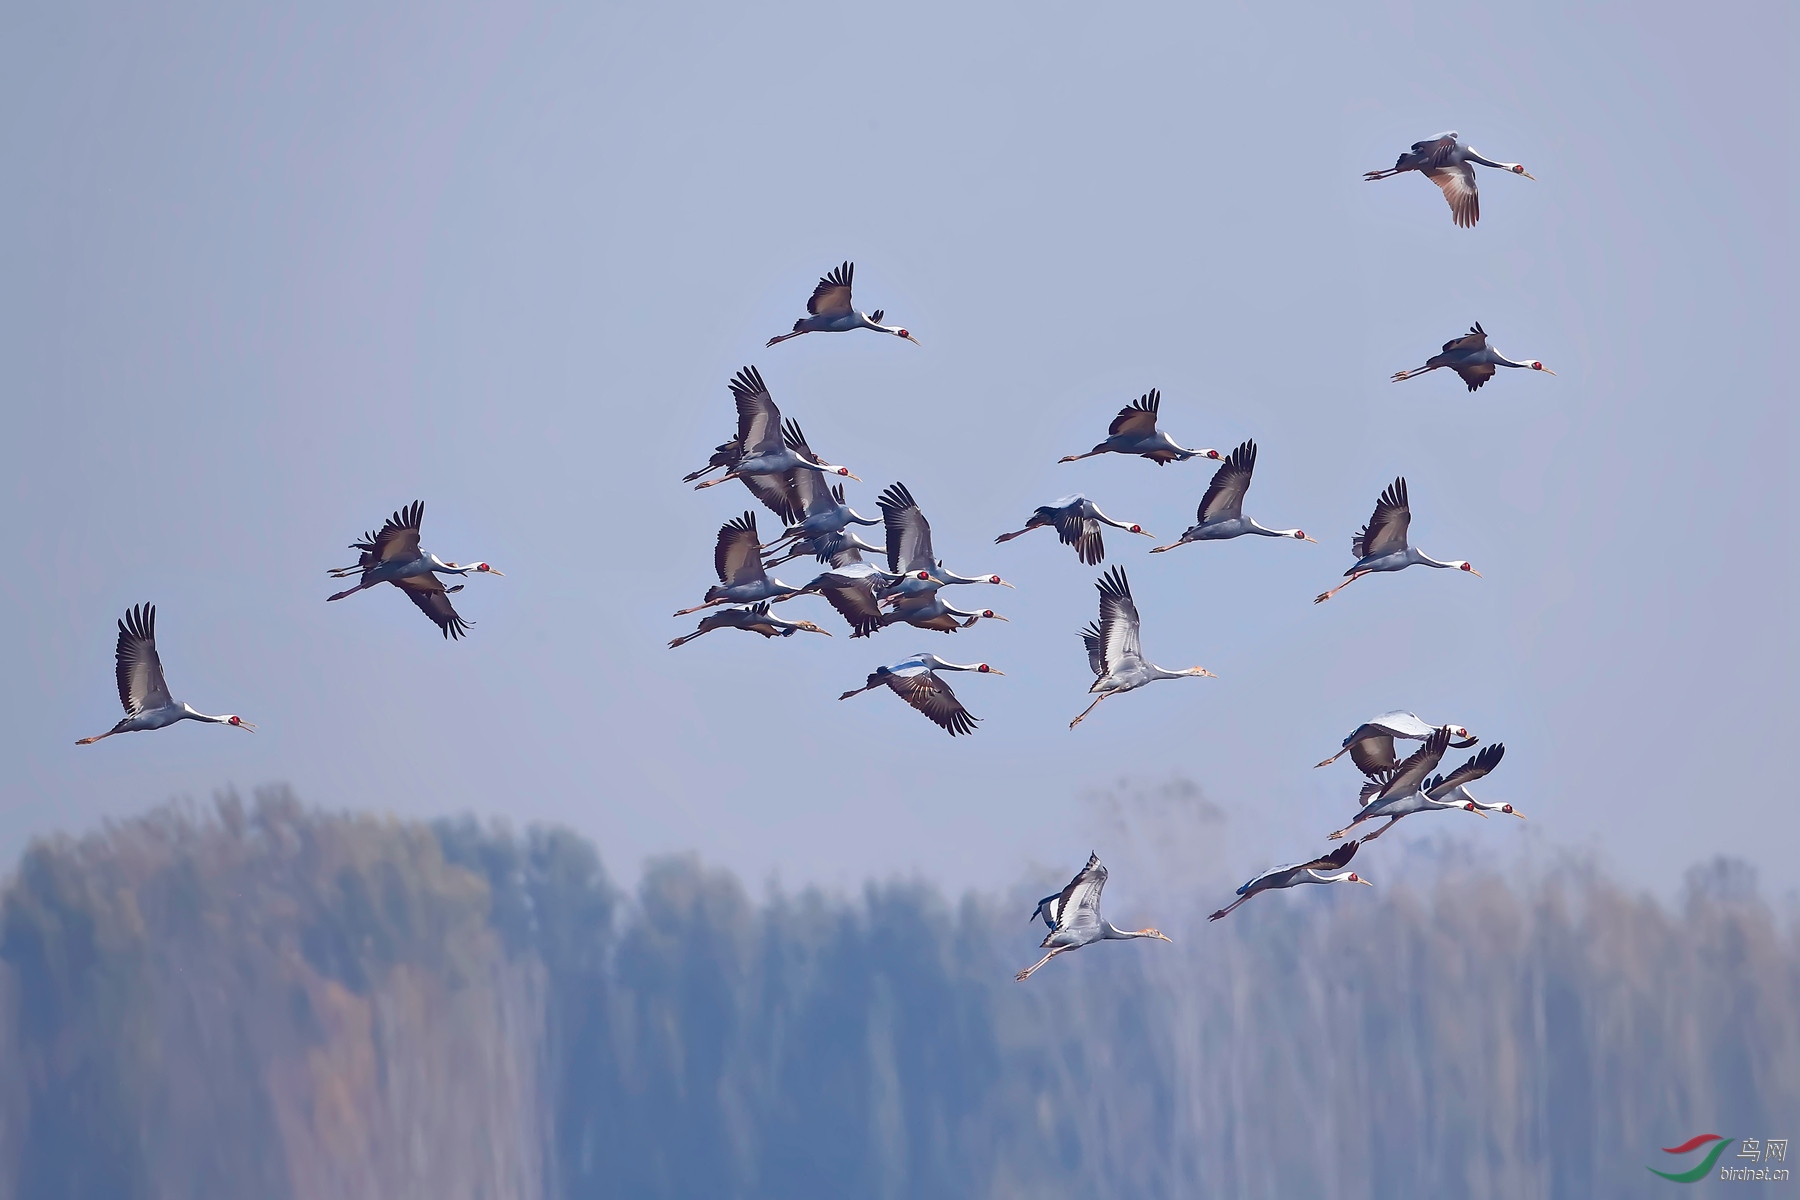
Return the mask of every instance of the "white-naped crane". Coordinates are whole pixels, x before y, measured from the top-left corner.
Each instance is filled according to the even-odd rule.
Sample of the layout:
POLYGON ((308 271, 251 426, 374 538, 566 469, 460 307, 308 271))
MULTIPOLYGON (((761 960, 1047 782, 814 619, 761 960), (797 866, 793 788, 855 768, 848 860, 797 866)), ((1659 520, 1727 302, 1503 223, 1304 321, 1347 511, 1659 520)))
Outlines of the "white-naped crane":
POLYGON ((1396 740, 1424 741, 1440 728, 1449 728, 1451 737, 1449 747, 1463 749, 1476 745, 1480 740, 1464 726, 1451 723, 1440 725, 1427 723, 1410 711, 1395 710, 1383 713, 1364 722, 1343 739, 1340 750, 1314 766, 1327 767, 1348 752, 1353 763, 1363 775, 1372 776, 1396 769, 1399 764, 1394 745, 1396 740))
POLYGON ((731 439, 717 446, 705 466, 683 476, 682 482, 693 482, 700 479, 717 469, 732 470, 742 457, 742 444, 735 434, 731 439))
POLYGON ((852 628, 852 637, 867 637, 883 627, 883 615, 879 602, 879 591, 894 582, 893 575, 864 560, 855 548, 847 548, 833 556, 831 568, 814 578, 798 594, 822 595, 852 628))
POLYGON ((1216 471, 1197 509, 1196 523, 1184 532, 1176 543, 1152 548, 1152 553, 1169 551, 1189 542, 1231 539, 1249 534, 1314 541, 1300 529, 1271 529, 1242 514, 1243 501, 1250 485, 1257 458, 1257 444, 1248 440, 1238 446, 1216 471))
POLYGON ((919 343, 905 327, 881 325, 885 313, 881 309, 867 315, 855 309, 852 302, 853 263, 847 261, 820 279, 807 303, 808 316, 797 320, 790 333, 774 336, 765 344, 769 347, 809 332, 844 332, 856 329, 868 329, 919 343))
POLYGON ((741 516, 725 522, 718 531, 714 557, 715 569, 720 582, 708 588, 702 603, 674 612, 677 617, 720 605, 784 600, 799 594, 800 590, 768 576, 764 567, 754 512, 747 510, 741 516))
POLYGON ((1008 621, 991 609, 963 610, 948 603, 939 591, 933 591, 912 595, 891 595, 884 600, 892 609, 881 618, 881 626, 905 623, 918 628, 948 633, 971 627, 983 619, 1008 621))
POLYGON ((1130 533, 1151 536, 1138 524, 1117 521, 1107 516, 1082 494, 1077 493, 1059 499, 1048 505, 1039 506, 1022 529, 995 537, 996 544, 1006 542, 1038 528, 1054 528, 1063 544, 1072 546, 1082 562, 1088 566, 1099 565, 1105 558, 1101 527, 1112 526, 1130 533))
POLYGON ((781 415, 758 369, 752 365, 741 369, 729 384, 739 416, 738 439, 743 448, 743 456, 720 477, 695 483, 696 491, 741 478, 757 498, 790 523, 805 517, 786 475, 792 471, 808 471, 857 479, 847 467, 827 463, 797 452, 784 435, 781 415))
POLYGON ((1264 892, 1307 884, 1355 883, 1373 885, 1356 872, 1345 869, 1355 854, 1359 842, 1352 839, 1328 854, 1307 862, 1276 867, 1253 878, 1237 890, 1237 899, 1227 906, 1210 914, 1208 920, 1220 920, 1254 896, 1264 892))
POLYGON ((1456 802, 1434 800, 1425 790, 1426 782, 1441 760, 1448 744, 1450 733, 1448 727, 1441 727, 1425 740, 1423 745, 1393 770, 1372 778, 1364 787, 1359 797, 1360 810, 1347 826, 1328 835, 1331 840, 1340 839, 1368 821, 1386 817, 1398 818, 1412 813, 1438 808, 1458 808, 1456 802))
POLYGON ((1110 453, 1141 456, 1161 466, 1173 461, 1185 461, 1196 457, 1217 460, 1221 458, 1219 451, 1210 448, 1192 449, 1181 446, 1167 433, 1156 428, 1160 406, 1160 390, 1154 389, 1121 409, 1110 424, 1107 438, 1086 453, 1063 456, 1058 463, 1075 462, 1085 458, 1110 453))
POLYGON ((1498 765, 1505 752, 1504 743, 1493 743, 1447 776, 1436 776, 1425 785, 1426 793, 1436 799, 1446 799, 1463 803, 1473 811, 1488 813, 1497 812, 1525 819, 1510 803, 1480 801, 1469 792, 1468 785, 1484 777, 1498 765))
POLYGON ((1444 343, 1441 352, 1431 358, 1421 367, 1397 372, 1391 377, 1394 382, 1404 381, 1440 368, 1449 368, 1459 376, 1472 394, 1493 377, 1498 367, 1529 369, 1551 375, 1557 374, 1537 360, 1511 360, 1492 349, 1482 326, 1477 321, 1468 334, 1444 343))
POLYGON ((887 560, 890 571, 903 577, 897 587, 905 594, 915 594, 947 585, 984 583, 1008 587, 1014 586, 995 574, 965 576, 948 570, 934 554, 930 526, 906 485, 897 481, 882 492, 878 499, 885 527, 887 560))
POLYGON ((1121 930, 1102 918, 1099 912, 1100 896, 1109 874, 1095 853, 1091 853, 1088 862, 1060 892, 1040 899, 1031 917, 1033 921, 1041 918, 1050 930, 1039 946, 1049 951, 1034 964, 1015 973, 1015 981, 1024 981, 1054 957, 1099 941, 1150 938, 1170 942, 1169 938, 1156 929, 1121 930))
POLYGON ((1082 634, 1090 666, 1097 678, 1089 693, 1098 693, 1095 700, 1069 724, 1072 730, 1104 699, 1133 690, 1158 680, 1191 677, 1214 677, 1212 672, 1200 666, 1174 671, 1166 670, 1146 661, 1141 648, 1139 616, 1122 566, 1116 566, 1096 583, 1101 597, 1098 625, 1090 625, 1082 634))
MULTIPOLYGON (((825 476, 815 472, 796 470, 789 473, 792 488, 802 515, 800 520, 787 526, 781 536, 763 549, 772 552, 779 551, 785 543, 839 532, 851 525, 879 526, 883 520, 863 516, 848 506, 842 483, 830 483, 825 476)), ((785 424, 784 438, 788 446, 804 457, 822 462, 812 451, 797 423, 790 419, 785 424)))
POLYGON ((1440 561, 1430 557, 1408 543, 1408 535, 1411 515, 1406 480, 1398 477, 1380 496, 1370 521, 1352 540, 1352 552, 1358 561, 1344 573, 1347 577, 1343 582, 1314 598, 1316 603, 1324 602, 1358 579, 1370 573, 1398 571, 1416 565, 1460 570, 1481 577, 1467 560, 1440 561))
POLYGON ((939 671, 961 671, 999 675, 1005 674, 985 663, 965 664, 952 663, 933 654, 921 653, 890 666, 882 666, 868 676, 863 687, 844 692, 838 699, 845 700, 883 685, 952 736, 973 733, 979 720, 968 713, 946 681, 938 676, 939 671))
POLYGON ((208 715, 173 699, 166 682, 155 642, 156 608, 147 604, 130 608, 118 624, 115 673, 120 701, 127 715, 107 732, 77 740, 76 745, 89 745, 119 733, 160 729, 184 720, 227 725, 253 732, 256 727, 236 714, 208 715))
MULTIPOLYGON (((1425 781, 1417 792, 1389 803, 1384 810, 1372 815, 1389 817, 1387 823, 1361 837, 1362 842, 1372 841, 1403 817, 1421 811, 1461 809, 1485 817, 1490 812, 1501 812, 1525 819, 1511 804, 1482 803, 1468 793, 1466 785, 1485 776, 1497 765, 1504 753, 1504 744, 1496 743, 1485 748, 1447 776, 1439 775, 1425 781)), ((1362 802, 1367 806, 1374 800, 1373 792, 1382 786, 1378 781, 1372 781, 1364 786, 1362 802)))
POLYGON ((1410 150, 1398 156, 1395 166, 1390 169, 1366 172, 1363 177, 1371 182, 1411 171, 1418 171, 1440 188, 1451 210, 1454 222, 1458 227, 1471 228, 1479 221, 1479 196, 1474 165, 1503 170, 1535 180, 1520 164, 1500 162, 1485 158, 1461 140, 1457 132, 1449 131, 1413 144, 1410 150))
POLYGON ((823 563, 829 563, 837 555, 846 550, 854 550, 859 553, 885 554, 885 547, 866 542, 851 528, 834 533, 821 534, 814 537, 797 539, 786 547, 785 552, 774 554, 765 553, 764 562, 765 570, 797 558, 812 557, 823 563))
POLYGON ((747 606, 726 608, 702 618, 695 632, 674 638, 669 644, 670 648, 676 648, 714 630, 725 628, 740 629, 759 634, 766 638, 791 636, 797 632, 809 632, 832 636, 811 621, 790 621, 772 614, 768 600, 747 606))
POLYGON ((424 503, 417 501, 391 515, 378 532, 368 535, 348 548, 360 551, 357 565, 329 570, 329 577, 341 579, 360 573, 358 585, 328 597, 328 603, 388 582, 402 590, 439 628, 447 639, 460 638, 472 624, 456 614, 448 595, 463 589, 461 584, 446 588, 439 574, 504 576, 484 561, 463 566, 442 560, 419 547, 424 503))

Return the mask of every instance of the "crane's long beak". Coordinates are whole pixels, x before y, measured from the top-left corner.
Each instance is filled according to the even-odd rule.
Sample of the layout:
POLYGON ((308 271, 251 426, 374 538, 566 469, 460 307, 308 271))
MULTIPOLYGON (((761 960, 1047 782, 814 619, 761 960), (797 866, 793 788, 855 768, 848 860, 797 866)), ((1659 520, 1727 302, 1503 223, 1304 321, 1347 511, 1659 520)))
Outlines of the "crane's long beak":
POLYGON ((909 333, 904 334, 905 339, 916 345, 922 345, 917 338, 909 333))
POLYGON ((1302 535, 1302 540, 1315 544, 1319 544, 1317 539, 1310 536, 1302 535))
POLYGON ((1218 678, 1215 674, 1209 670, 1203 667, 1197 666, 1189 669, 1186 673, 1197 677, 1205 677, 1218 678))
POLYGON ((1524 177, 1535 181, 1535 177, 1528 172, 1521 169, 1518 173, 1524 177))
POLYGON ((1542 367, 1544 368, 1540 368, 1541 372, 1555 376, 1556 372, 1546 367, 1542 367))
POLYGON ((987 673, 994 675, 1003 675, 1006 673, 996 668, 989 667, 987 673))
POLYGON ((249 732, 255 732, 256 726, 252 723, 240 718, 235 727, 242 729, 249 732))
POLYGON ((486 572, 479 572, 500 577, 504 577, 504 573, 490 566, 486 572))
POLYGON ((1373 887, 1372 881, 1369 880, 1359 875, 1355 881, 1355 882, 1373 887))
POLYGON ((1482 577, 1481 573, 1472 567, 1469 568, 1469 573, 1474 575, 1477 577, 1482 577))

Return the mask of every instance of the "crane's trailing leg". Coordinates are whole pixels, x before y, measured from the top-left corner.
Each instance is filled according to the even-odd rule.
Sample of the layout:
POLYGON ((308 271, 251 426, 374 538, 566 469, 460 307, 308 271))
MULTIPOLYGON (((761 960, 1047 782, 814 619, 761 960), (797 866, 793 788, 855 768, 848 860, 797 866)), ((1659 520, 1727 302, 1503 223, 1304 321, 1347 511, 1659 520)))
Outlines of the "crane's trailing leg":
POLYGON ((1225 908, 1216 911, 1209 915, 1209 921, 1215 921, 1221 919, 1250 898, 1251 893, 1240 897, 1225 908))
POLYGON ((1099 703, 1114 693, 1107 692, 1101 695, 1094 701, 1079 715, 1070 724, 1071 730, 1082 721, 1099 703))
POLYGON ((1024 981, 1040 968, 1057 955, 1072 947, 1064 947, 1054 948, 1035 963, 1028 967, 1021 970, 1015 974, 1015 981, 1024 981))
POLYGON ((677 617, 688 615, 725 602, 722 598, 704 602, 703 604, 676 611, 673 615, 677 617))
POLYGON ((346 590, 327 597, 327 602, 340 600, 367 588, 374 585, 364 583, 359 583, 358 585, 346 590))
MULTIPOLYGON (((1388 819, 1387 823, 1372 832, 1362 836, 1361 841, 1365 843, 1378 837, 1398 821, 1401 817, 1393 816, 1388 819)), ((1341 838, 1347 830, 1331 835, 1332 838, 1341 838)))
POLYGON ((1315 598, 1314 604, 1328 600, 1349 585, 1370 572, 1364 571, 1353 574, 1342 583, 1315 598))

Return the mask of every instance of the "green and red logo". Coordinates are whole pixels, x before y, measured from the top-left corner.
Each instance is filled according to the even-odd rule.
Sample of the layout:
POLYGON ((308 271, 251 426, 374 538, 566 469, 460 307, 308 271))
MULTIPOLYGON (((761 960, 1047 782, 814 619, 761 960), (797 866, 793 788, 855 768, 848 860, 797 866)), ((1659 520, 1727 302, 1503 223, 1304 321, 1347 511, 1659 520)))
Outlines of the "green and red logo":
POLYGON ((1691 1138, 1677 1146, 1660 1148, 1666 1153, 1674 1155, 1686 1155, 1711 1142, 1711 1147, 1700 1162, 1691 1169, 1677 1173, 1664 1172, 1651 1167, 1647 1167, 1653 1174, 1674 1182, 1692 1183, 1708 1176, 1720 1156, 1735 1139, 1725 1138, 1716 1134, 1701 1134, 1691 1138))

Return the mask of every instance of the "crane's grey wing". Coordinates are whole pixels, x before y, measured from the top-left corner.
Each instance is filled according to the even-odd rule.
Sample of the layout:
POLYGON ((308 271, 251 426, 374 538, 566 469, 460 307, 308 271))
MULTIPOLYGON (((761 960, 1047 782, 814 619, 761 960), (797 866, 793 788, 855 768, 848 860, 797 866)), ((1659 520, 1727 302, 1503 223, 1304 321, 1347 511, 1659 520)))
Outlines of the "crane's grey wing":
POLYGON ((715 568, 721 582, 727 586, 735 586, 765 580, 766 576, 762 563, 759 538, 753 511, 746 511, 739 517, 726 522, 719 530, 715 550, 715 568))
POLYGON ((1363 784, 1359 792, 1358 806, 1366 806, 1379 796, 1387 786, 1395 771, 1390 769, 1373 773, 1363 784))
POLYGON ((1114 670, 1126 659, 1142 659, 1139 625, 1139 615, 1129 589, 1129 584, 1122 566, 1116 566, 1096 583, 1100 594, 1100 627, 1105 663, 1109 671, 1114 670))
POLYGON ((1426 168, 1424 172, 1427 178, 1439 186, 1452 212, 1454 223, 1459 227, 1472 228, 1479 220, 1479 199, 1474 167, 1467 160, 1452 165, 1426 168))
POLYGON ((368 552, 376 563, 395 561, 411 561, 419 556, 420 538, 423 510, 422 500, 414 503, 395 512, 375 535, 368 539, 368 552))
POLYGON ((1086 650, 1090 666, 1097 678, 1102 678, 1108 673, 1104 649, 1104 638, 1096 624, 1091 623, 1081 634, 1086 650))
POLYGON ((853 311, 852 298, 853 263, 845 261, 840 266, 821 278, 807 304, 809 314, 829 318, 847 316, 853 311))
POLYGON ((400 588, 416 606, 438 626, 446 638, 453 639, 462 637, 470 625, 456 613, 442 583, 434 573, 391 581, 400 588))
POLYGON ((122 706, 129 716, 136 716, 143 712, 169 706, 174 703, 167 687, 155 642, 155 606, 141 604, 128 611, 119 623, 116 647, 116 678, 122 706))
POLYGON ((1366 722, 1360 732, 1384 733, 1392 737, 1411 740, 1422 740, 1429 737, 1438 727, 1425 722, 1412 712, 1403 710, 1393 710, 1379 715, 1366 722))
POLYGON ((776 452, 782 448, 781 415, 756 366, 742 368, 728 383, 738 412, 738 439, 743 448, 744 458, 776 452))
POLYGON ((961 704, 947 682, 927 670, 914 675, 898 676, 889 681, 889 686, 910 705, 953 736, 973 733, 978 719, 972 717, 961 704))
POLYGON ((1447 776, 1434 782, 1429 792, 1435 797, 1440 791, 1445 793, 1484 777, 1497 766, 1504 754, 1505 748, 1503 743, 1495 743, 1486 747, 1447 776))
POLYGON ((1453 368, 1471 393, 1476 391, 1495 375, 1496 369, 1492 363, 1476 363, 1460 365, 1453 368))
MULTIPOLYGON (((1486 348, 1487 334, 1477 322, 1468 333, 1443 344, 1441 357, 1447 359, 1463 358, 1477 353, 1486 348)), ((1450 365, 1447 361, 1444 365, 1450 365)))
POLYGON ((1100 920, 1098 908, 1101 893, 1107 878, 1107 871, 1095 854, 1091 852, 1089 860, 1057 897, 1055 910, 1056 920, 1055 932, 1066 932, 1098 926, 1100 920))
POLYGON ((1257 455, 1255 441, 1245 441, 1236 448, 1216 471, 1198 507, 1197 518, 1198 523, 1241 518, 1244 498, 1250 485, 1257 455))
POLYGON ((856 637, 868 636, 882 627, 882 613, 872 585, 865 579, 835 579, 820 589, 829 604, 849 623, 856 637))
POLYGON ((1440 728, 1424 741, 1424 745, 1403 761, 1391 775, 1375 799, 1380 799, 1409 794, 1419 789, 1428 776, 1436 769, 1446 750, 1449 737, 1447 729, 1440 728))
POLYGON ((1410 512, 1406 481, 1400 476, 1380 496, 1371 519, 1362 532, 1353 539, 1353 552, 1357 558, 1373 557, 1403 550, 1407 547, 1410 521, 1410 512))
POLYGON ((905 484, 897 482, 882 492, 877 502, 882 511, 885 530, 888 566, 895 574, 931 568, 935 561, 931 540, 930 526, 905 484))
POLYGON ((1030 919, 1034 921, 1041 918, 1049 929, 1054 933, 1055 925, 1055 913, 1062 899, 1061 893, 1055 893, 1041 899, 1034 910, 1030 919))
POLYGON ((1354 741, 1348 748, 1353 763, 1364 776, 1373 776, 1394 770, 1399 766, 1393 737, 1376 734, 1354 741))
POLYGON ((1121 409, 1110 424, 1108 430, 1109 436, 1148 437, 1155 435, 1160 404, 1160 391, 1153 389, 1142 397, 1121 409))
POLYGON ((794 475, 800 474, 815 475, 818 473, 796 468, 791 471, 742 475, 738 477, 755 498, 771 510, 786 524, 796 523, 803 519, 805 514, 794 475))
POLYGON ((1305 870, 1325 870, 1332 871, 1339 870, 1346 866, 1355 855, 1358 844, 1357 839, 1350 839, 1326 855, 1289 869, 1296 871, 1305 870))
POLYGON ((1412 151, 1420 160, 1421 168, 1432 167, 1441 167, 1448 163, 1457 146, 1458 134, 1453 130, 1413 144, 1412 151))

